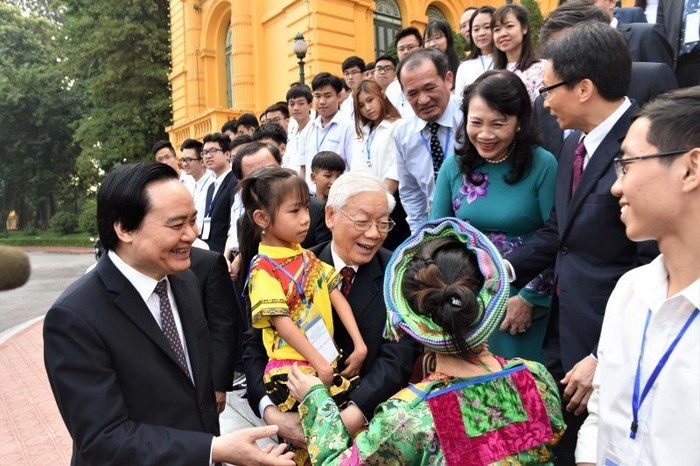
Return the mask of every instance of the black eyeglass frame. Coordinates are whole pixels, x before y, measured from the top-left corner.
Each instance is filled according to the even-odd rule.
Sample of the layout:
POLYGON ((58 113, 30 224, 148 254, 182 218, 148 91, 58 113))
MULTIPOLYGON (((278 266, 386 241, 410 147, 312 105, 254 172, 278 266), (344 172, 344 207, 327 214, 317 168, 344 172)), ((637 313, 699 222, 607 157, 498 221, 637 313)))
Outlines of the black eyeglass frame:
POLYGON ((678 150, 668 151, 658 153, 639 156, 635 157, 625 158, 618 156, 613 160, 615 171, 616 176, 620 178, 625 175, 627 171, 626 166, 632 162, 640 160, 655 158, 659 158, 683 154, 688 152, 692 149, 686 149, 682 150, 678 150))
POLYGON ((539 88, 538 93, 546 100, 548 97, 550 91, 562 86, 584 79, 585 78, 578 78, 576 79, 566 80, 550 86, 539 88))

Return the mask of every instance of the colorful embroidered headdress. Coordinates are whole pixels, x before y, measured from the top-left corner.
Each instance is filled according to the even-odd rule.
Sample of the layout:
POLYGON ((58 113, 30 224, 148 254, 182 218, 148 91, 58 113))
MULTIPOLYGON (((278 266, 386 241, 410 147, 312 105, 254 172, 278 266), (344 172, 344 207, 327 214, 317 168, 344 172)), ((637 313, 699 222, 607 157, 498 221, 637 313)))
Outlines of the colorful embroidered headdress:
POLYGON ((459 352, 453 338, 447 334, 427 316, 414 313, 402 292, 403 276, 408 265, 424 243, 434 239, 451 236, 457 238, 470 251, 475 254, 479 268, 484 277, 484 284, 478 295, 478 300, 481 304, 479 323, 463 337, 470 348, 476 348, 487 340, 491 334, 499 326, 505 312, 509 291, 508 275, 500 253, 486 236, 468 223, 455 218, 445 218, 424 223, 419 230, 400 245, 394 253, 387 267, 384 283, 384 294, 387 307, 387 322, 384 337, 398 339, 403 333, 408 334, 432 351, 442 353, 455 354, 459 352))

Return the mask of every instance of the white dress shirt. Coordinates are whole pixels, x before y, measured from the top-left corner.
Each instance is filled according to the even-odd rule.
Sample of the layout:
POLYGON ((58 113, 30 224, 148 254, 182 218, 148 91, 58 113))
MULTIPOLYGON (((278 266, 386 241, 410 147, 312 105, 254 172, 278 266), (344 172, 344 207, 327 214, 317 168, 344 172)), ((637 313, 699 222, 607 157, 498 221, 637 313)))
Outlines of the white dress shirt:
POLYGON ((583 167, 585 169, 592 156, 609 133, 618 121, 631 105, 631 101, 625 96, 623 103, 610 115, 590 132, 585 136, 584 143, 586 150, 583 167))
MULTIPOLYGON (((152 278, 144 274, 130 266, 119 257, 116 252, 109 250, 108 255, 115 266, 134 287, 145 303, 159 327, 162 329, 162 324, 160 306, 160 298, 155 292, 155 288, 159 281, 152 278)), ((182 324, 179 315, 177 304, 169 282, 165 276, 168 294, 175 323, 179 337, 183 347, 186 361, 190 374, 193 374, 182 324)))
POLYGON ((693 321, 671 354, 640 408, 636 438, 630 439, 633 388, 648 311, 651 311, 640 375, 640 393, 660 359, 694 310, 700 307, 700 279, 696 281, 676 295, 667 298, 668 275, 662 254, 651 263, 633 270, 621 277, 608 302, 598 348, 598 364, 593 381, 593 393, 588 404, 589 415, 579 432, 576 450, 576 461, 603 464, 636 465, 700 465, 700 316, 693 321), (613 462, 605 463, 606 458, 613 462))
POLYGON ((347 97, 341 104, 339 110, 339 115, 347 120, 354 126, 354 114, 355 116, 354 108, 354 104, 352 91, 347 97))
MULTIPOLYGON (((433 162, 429 147, 431 135, 426 121, 416 117, 401 120, 396 125, 394 131, 394 139, 396 148, 400 198, 407 215, 407 221, 412 233, 415 233, 418 226, 429 218, 435 184, 433 162)), ((462 121, 462 113, 459 108, 459 100, 452 95, 445 110, 436 121, 440 126, 438 134, 445 158, 454 152, 456 133, 462 121)))
POLYGON ((464 87, 472 83, 484 73, 489 70, 493 69, 493 58, 492 54, 485 54, 472 59, 463 61, 458 67, 455 79, 455 87, 454 91, 455 96, 461 99, 461 97, 464 87))
POLYGON ((369 123, 362 128, 364 137, 360 138, 355 138, 353 142, 352 170, 357 170, 366 171, 383 180, 387 179, 398 181, 398 175, 396 159, 396 147, 393 140, 394 129, 399 120, 392 121, 384 120, 370 133, 369 128, 369 123))
POLYGON ((398 110, 402 117, 402 118, 407 119, 415 116, 415 112, 407 100, 397 77, 388 85, 385 94, 394 107, 398 110))
POLYGON ((194 205, 197 210, 197 215, 196 220, 198 231, 202 230, 204 215, 205 217, 206 203, 206 194, 210 184, 214 182, 214 175, 208 169, 201 178, 195 182, 194 189, 192 193, 194 205))

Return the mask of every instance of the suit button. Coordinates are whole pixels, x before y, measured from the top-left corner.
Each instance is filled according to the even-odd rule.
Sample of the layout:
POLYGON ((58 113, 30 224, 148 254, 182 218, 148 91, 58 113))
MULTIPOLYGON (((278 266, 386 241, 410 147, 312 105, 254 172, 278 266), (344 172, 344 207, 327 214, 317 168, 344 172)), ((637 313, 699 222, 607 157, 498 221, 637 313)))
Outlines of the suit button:
POLYGON ((563 255, 569 254, 568 253, 569 251, 567 247, 563 247, 560 249, 560 253, 563 255))

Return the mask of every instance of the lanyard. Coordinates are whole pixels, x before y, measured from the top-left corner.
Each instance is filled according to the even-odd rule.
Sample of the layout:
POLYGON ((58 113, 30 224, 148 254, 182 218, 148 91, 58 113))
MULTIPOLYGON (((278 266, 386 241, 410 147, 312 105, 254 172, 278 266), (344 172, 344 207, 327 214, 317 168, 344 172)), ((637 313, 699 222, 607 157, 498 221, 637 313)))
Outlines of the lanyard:
POLYGON ((330 128, 333 123, 334 122, 330 122, 326 127, 327 128, 321 128, 320 130, 323 134, 323 136, 319 144, 319 131, 317 128, 316 135, 316 139, 317 153, 321 151, 321 147, 323 144, 330 131, 330 128))
MULTIPOLYGON (((445 143, 445 146, 443 150, 443 158, 447 156, 449 150, 452 128, 447 128, 447 135, 445 143)), ((424 146, 430 156, 432 157, 432 152, 428 143, 421 129, 420 134, 424 146)))
POLYGON ((492 69, 493 63, 493 57, 487 68, 484 63, 483 55, 480 55, 479 57, 481 62, 482 68, 485 71, 492 69))
POLYGON ((633 420, 630 429, 630 438, 635 440, 638 427, 638 420, 639 410, 646 397, 658 376, 661 371, 665 366, 671 354, 689 327, 700 312, 700 310, 696 308, 691 314, 683 326, 666 351, 662 356, 651 374, 644 387, 640 398, 640 390, 641 368, 646 339, 647 331, 651 316, 651 310, 648 311, 643 334, 642 343, 635 376, 632 403, 632 408, 633 420))
POLYGON ((247 278, 244 287, 244 295, 247 289, 250 276, 250 270, 252 269, 253 265, 258 258, 267 260, 269 262, 277 269, 284 273, 291 282, 296 288, 301 297, 301 301, 306 305, 307 301, 305 294, 304 286, 306 282, 307 270, 307 263, 305 254, 302 251, 302 274, 299 281, 295 280, 294 276, 286 270, 283 266, 273 259, 266 255, 260 254, 256 255, 251 260, 247 278))
POLYGON ((371 146, 375 138, 378 127, 373 130, 370 128, 369 132, 365 141, 366 164, 369 169, 371 166, 371 146))

